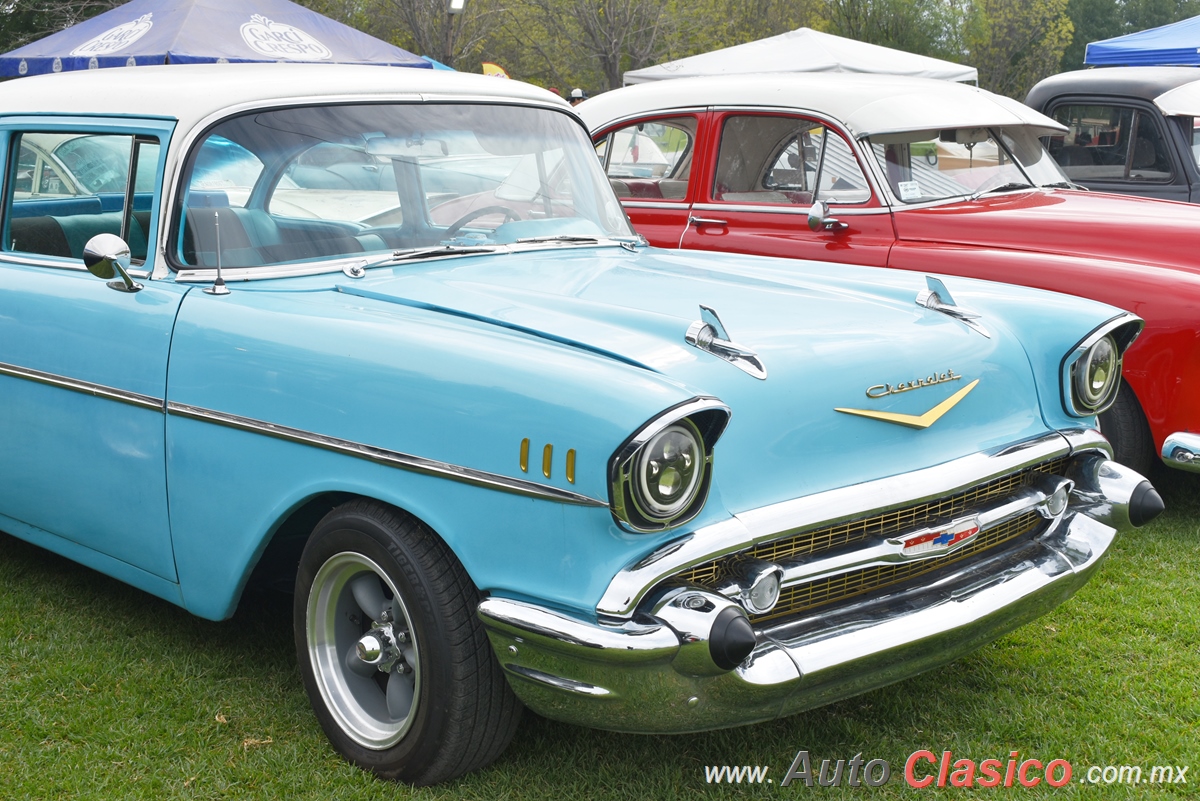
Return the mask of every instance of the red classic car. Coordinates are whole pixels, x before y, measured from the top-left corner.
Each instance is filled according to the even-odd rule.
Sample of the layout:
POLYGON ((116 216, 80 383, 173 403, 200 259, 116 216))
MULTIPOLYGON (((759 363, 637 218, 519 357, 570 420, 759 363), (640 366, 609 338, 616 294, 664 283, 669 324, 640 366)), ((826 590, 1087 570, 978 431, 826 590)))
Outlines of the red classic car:
MULTIPOLYGON (((1135 313, 1146 320, 1145 331, 1125 356, 1122 395, 1100 422, 1122 461, 1144 471, 1158 454, 1168 465, 1200 472, 1200 208, 1185 204, 1084 191, 1069 181, 1038 138, 1063 133, 1065 127, 1020 103, 967 85, 913 78, 824 74, 781 74, 662 81, 609 92, 578 106, 613 185, 636 229, 655 246, 723 251, 873 265, 1015 283, 1102 300, 1135 313), (642 150, 655 156, 643 166, 642 150)), ((914 303, 939 302, 936 293, 923 293, 914 303)))

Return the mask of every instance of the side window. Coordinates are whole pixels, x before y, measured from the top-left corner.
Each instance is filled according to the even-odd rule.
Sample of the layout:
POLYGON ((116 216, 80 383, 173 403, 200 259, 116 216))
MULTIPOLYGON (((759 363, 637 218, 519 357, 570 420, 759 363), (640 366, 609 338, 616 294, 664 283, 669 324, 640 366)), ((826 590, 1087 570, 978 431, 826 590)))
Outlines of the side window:
POLYGON ((134 262, 144 263, 151 234, 149 228, 159 144, 157 139, 121 134, 77 132, 25 132, 13 136, 8 189, 4 202, 5 234, 2 251, 81 259, 87 241, 101 232, 119 235, 129 244, 134 262), (131 196, 132 206, 126 207, 131 196))
POLYGON ((597 154, 604 165, 614 190, 619 197, 651 199, 681 200, 685 198, 691 168, 697 121, 695 117, 685 116, 637 123, 611 133, 596 145, 597 154))
POLYGON ((806 206, 818 198, 837 203, 855 203, 870 200, 869 186, 847 142, 838 134, 829 130, 819 122, 777 115, 733 115, 724 120, 712 193, 713 200, 735 203, 758 203, 806 206))
POLYGON ((1163 132, 1156 116, 1139 109, 1122 106, 1072 104, 1055 107, 1051 116, 1068 128, 1066 135, 1049 138, 1048 150, 1069 178, 1083 182, 1096 181, 1162 182, 1172 179, 1171 164, 1163 132))
POLYGON ((817 194, 819 199, 825 200, 832 204, 846 204, 866 202, 871 199, 871 190, 863 173, 847 142, 840 135, 830 132, 826 137, 817 194))

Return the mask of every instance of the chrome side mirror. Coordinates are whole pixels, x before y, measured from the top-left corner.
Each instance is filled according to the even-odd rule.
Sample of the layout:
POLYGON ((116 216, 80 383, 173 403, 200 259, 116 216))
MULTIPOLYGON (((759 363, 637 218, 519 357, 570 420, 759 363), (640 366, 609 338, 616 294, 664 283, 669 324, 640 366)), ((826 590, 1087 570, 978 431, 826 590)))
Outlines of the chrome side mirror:
POLYGON ((107 285, 116 290, 133 293, 141 290, 144 286, 132 280, 127 271, 131 263, 131 253, 129 245, 116 235, 108 233, 101 233, 89 239, 84 248, 83 260, 89 272, 102 279, 112 279, 119 276, 116 280, 110 280, 107 285))
POLYGON ((827 201, 819 200, 814 202, 808 213, 808 224, 811 230, 841 231, 847 228, 848 224, 830 216, 827 201))

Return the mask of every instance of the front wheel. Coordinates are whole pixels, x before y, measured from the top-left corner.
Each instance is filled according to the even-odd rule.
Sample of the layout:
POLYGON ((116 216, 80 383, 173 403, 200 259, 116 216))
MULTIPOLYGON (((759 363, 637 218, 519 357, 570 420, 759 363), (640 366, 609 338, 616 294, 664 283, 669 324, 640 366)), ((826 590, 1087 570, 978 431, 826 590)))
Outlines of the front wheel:
POLYGON ((1099 415, 1100 429, 1113 447, 1115 461, 1133 469, 1144 476, 1148 475, 1156 459, 1154 443, 1147 421, 1136 396, 1127 383, 1121 382, 1115 402, 1108 410, 1099 415))
POLYGON ((294 623, 298 659, 308 695, 318 718, 333 747, 350 761, 383 777, 422 786, 447 780, 489 764, 507 747, 519 720, 521 706, 509 688, 475 613, 480 595, 453 554, 433 532, 413 518, 384 505, 358 499, 335 508, 317 525, 301 556, 296 588, 294 623))

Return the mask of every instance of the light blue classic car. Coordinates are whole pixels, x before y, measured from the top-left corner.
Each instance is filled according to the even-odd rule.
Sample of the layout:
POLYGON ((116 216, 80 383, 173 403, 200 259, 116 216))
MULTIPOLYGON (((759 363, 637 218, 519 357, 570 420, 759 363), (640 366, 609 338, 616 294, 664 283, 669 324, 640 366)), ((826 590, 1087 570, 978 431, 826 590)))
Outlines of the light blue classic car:
POLYGON ((1059 605, 1091 577, 1117 532, 1151 519, 1163 505, 1147 480, 1114 463, 1094 419, 1115 397, 1123 352, 1140 331, 1141 320, 1100 303, 982 282, 848 266, 651 250, 631 230, 578 119, 559 99, 519 83, 437 71, 271 64, 105 70, 15 80, 0 87, 0 145, 7 157, 0 252, 0 528, 215 620, 231 616, 251 578, 294 585, 296 654, 318 720, 341 755, 379 775, 425 785, 487 765, 507 746, 524 703, 544 716, 629 732, 686 732, 769 720, 883 685, 955 658, 1059 605))

